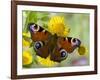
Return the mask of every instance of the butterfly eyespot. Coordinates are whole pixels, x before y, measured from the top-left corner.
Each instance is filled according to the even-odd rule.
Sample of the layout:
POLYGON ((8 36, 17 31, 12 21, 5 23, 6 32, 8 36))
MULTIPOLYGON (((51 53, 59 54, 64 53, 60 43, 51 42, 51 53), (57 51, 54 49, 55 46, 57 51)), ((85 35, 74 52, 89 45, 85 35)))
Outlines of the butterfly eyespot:
POLYGON ((71 41, 72 45, 77 45, 78 44, 78 40, 76 38, 72 38, 71 41))
POLYGON ((37 50, 43 46, 43 42, 39 41, 35 42, 34 46, 35 50, 37 50))
POLYGON ((39 31, 40 27, 35 24, 34 24, 30 26, 30 30, 33 32, 39 31))
POLYGON ((67 57, 68 55, 67 51, 63 49, 60 50, 61 56, 62 57, 67 57))

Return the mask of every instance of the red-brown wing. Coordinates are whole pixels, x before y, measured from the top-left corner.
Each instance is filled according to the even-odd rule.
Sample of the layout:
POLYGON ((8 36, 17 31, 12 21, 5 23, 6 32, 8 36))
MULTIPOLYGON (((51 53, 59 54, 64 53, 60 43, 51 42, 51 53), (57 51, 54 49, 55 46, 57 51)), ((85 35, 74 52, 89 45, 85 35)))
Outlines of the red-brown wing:
POLYGON ((80 46, 81 42, 79 39, 70 37, 65 37, 67 38, 60 37, 58 40, 58 46, 61 48, 65 49, 68 53, 72 53, 74 50, 75 49, 80 46))
POLYGON ((68 53, 72 53, 78 46, 80 46, 81 43, 79 39, 74 38, 70 37, 65 38, 61 37, 59 37, 57 41, 57 46, 56 46, 51 54, 51 58, 50 56, 51 60, 58 62, 60 62, 66 59, 68 55, 68 53))
POLYGON ((31 35, 31 37, 33 41, 43 41, 48 40, 51 35, 48 31, 45 30, 40 26, 36 24, 32 23, 29 24, 29 28, 31 35))
POLYGON ((46 58, 49 54, 49 46, 48 42, 51 35, 48 31, 45 30, 40 26, 36 24, 32 23, 29 24, 29 28, 31 35, 31 40, 32 38, 33 42, 36 42, 34 44, 34 48, 36 52, 36 54, 44 58, 46 58))

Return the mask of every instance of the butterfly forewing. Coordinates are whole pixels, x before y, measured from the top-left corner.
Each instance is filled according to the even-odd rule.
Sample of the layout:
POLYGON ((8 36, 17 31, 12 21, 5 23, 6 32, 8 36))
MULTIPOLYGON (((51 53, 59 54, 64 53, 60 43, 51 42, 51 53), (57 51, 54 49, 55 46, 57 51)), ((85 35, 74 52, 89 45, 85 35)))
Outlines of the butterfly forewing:
POLYGON ((58 62, 60 62, 64 60, 68 57, 68 53, 72 53, 76 48, 80 46, 81 42, 79 39, 70 37, 65 38, 63 37, 58 37, 57 42, 57 44, 55 48, 54 48, 52 53, 51 54, 51 60, 58 62))
POLYGON ((37 25, 38 24, 30 23, 29 25, 29 29, 31 33, 31 37, 33 41, 43 41, 48 40, 51 35, 48 31, 44 30, 42 27, 37 25))
POLYGON ((65 37, 60 37, 58 40, 58 44, 61 48, 65 49, 68 53, 72 53, 76 48, 80 46, 81 42, 79 39, 70 37, 64 38, 65 37))
MULTIPOLYGON (((41 47, 37 49, 35 48, 36 53, 38 55, 44 58, 48 57, 49 53, 49 43, 48 45, 49 41, 48 43, 49 39, 49 37, 52 35, 47 31, 45 30, 40 26, 36 24, 32 23, 29 24, 29 28, 31 35, 31 39, 34 40, 32 41, 36 43, 36 42, 40 42, 40 40, 43 44, 43 46, 41 46, 41 47)), ((38 44, 34 45, 34 47, 37 45, 37 46, 40 44, 38 43, 38 44)))

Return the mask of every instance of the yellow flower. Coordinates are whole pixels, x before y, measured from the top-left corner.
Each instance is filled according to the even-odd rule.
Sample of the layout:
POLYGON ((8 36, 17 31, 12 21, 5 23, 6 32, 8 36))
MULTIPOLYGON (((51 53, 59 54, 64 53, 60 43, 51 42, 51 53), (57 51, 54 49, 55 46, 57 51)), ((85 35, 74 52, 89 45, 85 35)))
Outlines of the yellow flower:
POLYGON ((88 52, 87 48, 85 46, 81 45, 78 49, 78 53, 81 55, 83 55, 88 52))
POLYGON ((31 37, 30 32, 23 32, 22 35, 29 38, 31 37))
POLYGON ((63 37, 69 36, 68 35, 70 31, 70 28, 68 27, 66 27, 64 32, 63 33, 63 37))
POLYGON ((48 24, 48 30, 53 34, 57 34, 58 36, 62 36, 66 37, 70 31, 70 28, 64 24, 64 17, 56 16, 55 16, 51 18, 48 24))
POLYGON ((23 40, 22 40, 24 48, 25 47, 29 47, 31 43, 32 42, 28 39, 30 38, 30 33, 29 32, 25 33, 24 31, 23 36, 23 40), (24 39, 24 37, 25 37, 25 38, 24 39), (27 38, 27 39, 26 40, 26 38, 27 38))
POLYGON ((22 60, 23 58, 22 62, 23 60, 23 65, 27 65, 31 64, 33 60, 32 59, 32 54, 28 51, 23 51, 22 60))
POLYGON ((39 63, 43 66, 51 67, 57 65, 58 63, 51 60, 50 61, 50 57, 49 55, 46 59, 39 56, 37 56, 37 59, 39 63))
POLYGON ((23 46, 25 47, 30 46, 31 43, 28 41, 24 39, 23 40, 23 46))

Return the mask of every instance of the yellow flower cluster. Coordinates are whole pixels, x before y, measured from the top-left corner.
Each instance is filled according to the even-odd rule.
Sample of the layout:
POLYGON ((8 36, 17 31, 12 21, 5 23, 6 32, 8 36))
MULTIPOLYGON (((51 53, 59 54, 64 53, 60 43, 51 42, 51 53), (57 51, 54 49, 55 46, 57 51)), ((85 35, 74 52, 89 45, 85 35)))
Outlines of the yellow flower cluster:
POLYGON ((51 60, 50 61, 50 57, 49 55, 46 59, 44 58, 39 57, 41 56, 37 56, 38 61, 41 65, 45 66, 50 67, 57 65, 58 63, 51 60))
POLYGON ((88 52, 87 48, 85 46, 81 45, 80 45, 78 49, 78 51, 79 55, 83 55, 88 52))
POLYGON ((24 38, 23 41, 23 46, 26 47, 30 46, 30 42, 25 40, 24 38))
POLYGON ((27 33, 23 33, 23 39, 22 42, 23 42, 23 54, 22 54, 22 61, 24 66, 27 65, 31 64, 33 61, 32 53, 29 51, 29 47, 31 43, 32 42, 26 39, 25 38, 30 38, 30 33, 28 32, 27 33), (28 47, 28 48, 25 48, 28 47), (24 37, 26 37, 24 38, 24 37))
POLYGON ((23 62, 23 65, 28 65, 32 63, 32 54, 28 51, 23 51, 23 56, 22 54, 23 59, 22 57, 23 61, 22 59, 23 62))
POLYGON ((30 32, 23 32, 23 34, 22 35, 29 38, 31 37, 30 32))
POLYGON ((70 28, 66 25, 65 26, 64 17, 56 16, 55 16, 51 18, 48 24, 48 29, 50 33, 51 31, 51 34, 57 34, 59 36, 63 36, 64 37, 68 36, 69 32, 70 32, 70 28))
MULTIPOLYGON (((25 40, 23 37, 23 42, 22 40, 23 44, 24 47, 29 47, 31 43, 31 41, 25 40)), ((29 32, 25 33, 24 31, 23 36, 29 38, 31 37, 29 36, 31 36, 29 32)))

